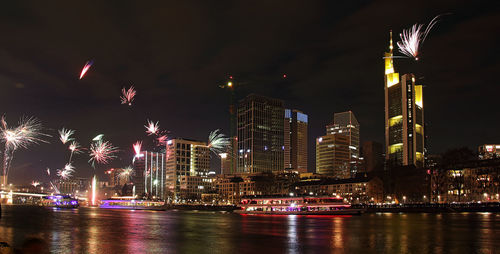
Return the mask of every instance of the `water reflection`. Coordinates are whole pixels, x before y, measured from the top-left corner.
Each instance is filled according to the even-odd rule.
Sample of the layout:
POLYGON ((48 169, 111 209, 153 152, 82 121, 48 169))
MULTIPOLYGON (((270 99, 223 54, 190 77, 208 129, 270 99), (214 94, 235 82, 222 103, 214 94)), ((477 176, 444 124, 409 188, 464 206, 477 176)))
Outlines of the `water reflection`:
POLYGON ((389 253, 454 253, 493 252, 500 248, 500 217, 495 214, 376 214, 348 217, 322 216, 309 217, 305 216, 243 216, 235 214, 212 212, 177 212, 119 211, 82 208, 77 210, 53 210, 36 207, 4 207, 0 224, 0 240, 15 246, 19 245, 27 235, 38 235, 47 240, 54 253, 223 253, 306 253, 310 252, 389 253))

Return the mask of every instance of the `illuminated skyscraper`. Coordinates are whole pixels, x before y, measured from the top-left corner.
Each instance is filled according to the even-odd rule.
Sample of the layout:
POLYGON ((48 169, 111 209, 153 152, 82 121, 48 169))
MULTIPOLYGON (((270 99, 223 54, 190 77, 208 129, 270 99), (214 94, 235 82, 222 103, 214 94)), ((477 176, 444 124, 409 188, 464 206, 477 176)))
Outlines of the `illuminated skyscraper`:
POLYGON ((350 178, 350 171, 349 144, 349 140, 348 136, 341 134, 327 134, 327 135, 320 137, 316 139, 316 173, 335 177, 341 179, 350 178))
POLYGON ((424 163, 424 127, 423 90, 421 85, 415 85, 415 74, 403 74, 400 79, 399 73, 394 71, 393 56, 392 31, 391 32, 389 51, 384 54, 385 68, 385 84, 384 88, 385 92, 385 126, 386 148, 386 159, 389 166, 404 165, 414 165, 418 167, 423 167, 424 163))
POLYGON ((296 171, 303 173, 307 172, 308 157, 307 144, 307 140, 308 116, 300 111, 287 109, 285 110, 284 129, 284 169, 296 171))
POLYGON ((251 94, 239 102, 237 114, 237 135, 238 149, 237 154, 238 160, 237 171, 243 173, 266 172, 284 169, 284 108, 284 101, 257 95, 251 94))
POLYGON ((334 113, 333 123, 326 126, 326 134, 341 134, 347 136, 349 143, 349 155, 350 175, 354 178, 360 164, 359 158, 360 150, 360 125, 352 111, 345 111, 347 112, 334 113))

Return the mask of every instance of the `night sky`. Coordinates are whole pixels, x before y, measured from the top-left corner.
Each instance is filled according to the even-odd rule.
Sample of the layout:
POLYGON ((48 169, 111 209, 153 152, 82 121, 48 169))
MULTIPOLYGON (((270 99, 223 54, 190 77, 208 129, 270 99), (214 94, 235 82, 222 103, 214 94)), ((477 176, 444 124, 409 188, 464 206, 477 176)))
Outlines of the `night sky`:
MULTIPOLYGON (((121 149, 120 158, 109 165, 119 167, 129 165, 133 154, 131 144, 138 140, 144 140, 144 149, 153 148, 152 138, 146 136, 144 125, 147 119, 159 121, 162 128, 170 131, 170 136, 206 140, 210 131, 220 128, 229 135, 229 93, 218 87, 230 74, 241 84, 236 93, 238 98, 255 93, 283 99, 288 107, 302 110, 309 115, 309 166, 314 169, 314 139, 325 133, 324 126, 331 121, 334 112, 352 110, 360 123, 362 140, 384 141, 384 99, 383 54, 388 48, 389 30, 393 29, 395 43, 401 30, 415 23, 427 23, 436 15, 446 13, 432 31, 423 46, 420 62, 407 59, 395 59, 396 72, 417 72, 424 87, 424 104, 430 153, 440 153, 449 148, 468 146, 475 150, 480 143, 500 143, 498 128, 500 122, 497 99, 500 91, 498 83, 500 30, 500 7, 492 1, 342 1, 288 1, 163 1, 159 4, 123 1, 24 1, 8 1, 0 6, 0 112, 5 114, 9 123, 14 124, 22 114, 39 118, 53 137, 50 144, 44 144, 16 152, 9 177, 13 183, 26 183, 36 179, 46 181, 45 168, 58 169, 67 162, 69 151, 57 138, 57 129, 64 127, 76 130, 76 140, 88 147, 91 138, 100 133, 121 149), (132 106, 120 105, 120 89, 132 84, 137 88, 138 93, 132 106), (82 66, 91 58, 95 62, 83 80, 78 79, 82 66)), ((77 176, 88 176, 92 173, 87 154, 76 155, 77 176)), ((98 167, 99 173, 108 167, 98 167)))

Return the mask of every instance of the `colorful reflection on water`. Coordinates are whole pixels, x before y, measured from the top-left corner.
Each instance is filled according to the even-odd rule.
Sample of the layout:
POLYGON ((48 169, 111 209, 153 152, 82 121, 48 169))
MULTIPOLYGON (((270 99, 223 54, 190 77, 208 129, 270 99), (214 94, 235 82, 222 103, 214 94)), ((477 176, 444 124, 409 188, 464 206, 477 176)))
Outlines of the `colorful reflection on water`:
POLYGON ((500 247, 500 215, 491 213, 423 214, 367 214, 360 216, 255 216, 216 212, 139 211, 97 209, 99 208, 61 209, 49 209, 41 207, 3 206, 0 222, 0 240, 14 246, 19 246, 26 236, 37 236, 47 241, 53 253, 253 253, 339 253, 454 253, 493 252, 500 247))

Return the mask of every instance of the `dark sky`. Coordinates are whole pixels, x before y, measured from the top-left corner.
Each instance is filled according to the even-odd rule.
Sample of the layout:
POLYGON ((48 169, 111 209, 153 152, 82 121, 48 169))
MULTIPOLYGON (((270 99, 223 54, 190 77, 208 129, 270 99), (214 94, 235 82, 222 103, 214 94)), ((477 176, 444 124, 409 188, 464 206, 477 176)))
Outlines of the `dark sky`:
MULTIPOLYGON (((219 128, 228 133, 228 93, 218 87, 229 74, 244 83, 237 92, 238 99, 252 92, 283 99, 288 107, 300 109, 310 116, 309 152, 310 167, 314 166, 314 138, 324 134, 324 125, 330 122, 334 112, 352 110, 360 122, 362 140, 384 141, 383 52, 387 50, 389 29, 393 29, 396 42, 399 32, 415 23, 427 23, 437 14, 447 13, 435 27, 423 45, 421 59, 416 63, 408 59, 396 59, 396 70, 401 73, 413 71, 423 76, 425 115, 428 128, 430 153, 438 153, 454 147, 468 146, 474 149, 482 143, 500 143, 498 128, 500 124, 497 99, 500 91, 498 82, 500 29, 500 7, 493 1, 285 1, 163 1, 159 4, 143 1, 60 1, 8 1, 0 6, 0 113, 4 113, 10 123, 15 123, 21 115, 35 116, 41 120, 53 136, 51 143, 16 152, 10 176, 13 182, 26 182, 36 179, 46 180, 45 168, 61 168, 67 160, 68 151, 57 139, 56 130, 64 127, 76 130, 76 139, 87 146, 94 135, 101 133, 122 150, 120 157, 111 166, 127 166, 132 156, 131 144, 137 140, 145 140, 144 148, 152 148, 151 138, 146 137, 143 126, 148 118, 157 121, 174 136, 205 140, 210 131, 219 128), (131 84, 137 88, 138 94, 132 107, 120 105, 120 89, 131 84), (93 59, 94 63, 84 80, 78 80, 80 70, 88 59, 93 59)), ((87 155, 78 155, 76 165, 79 176, 91 175, 87 155)))

